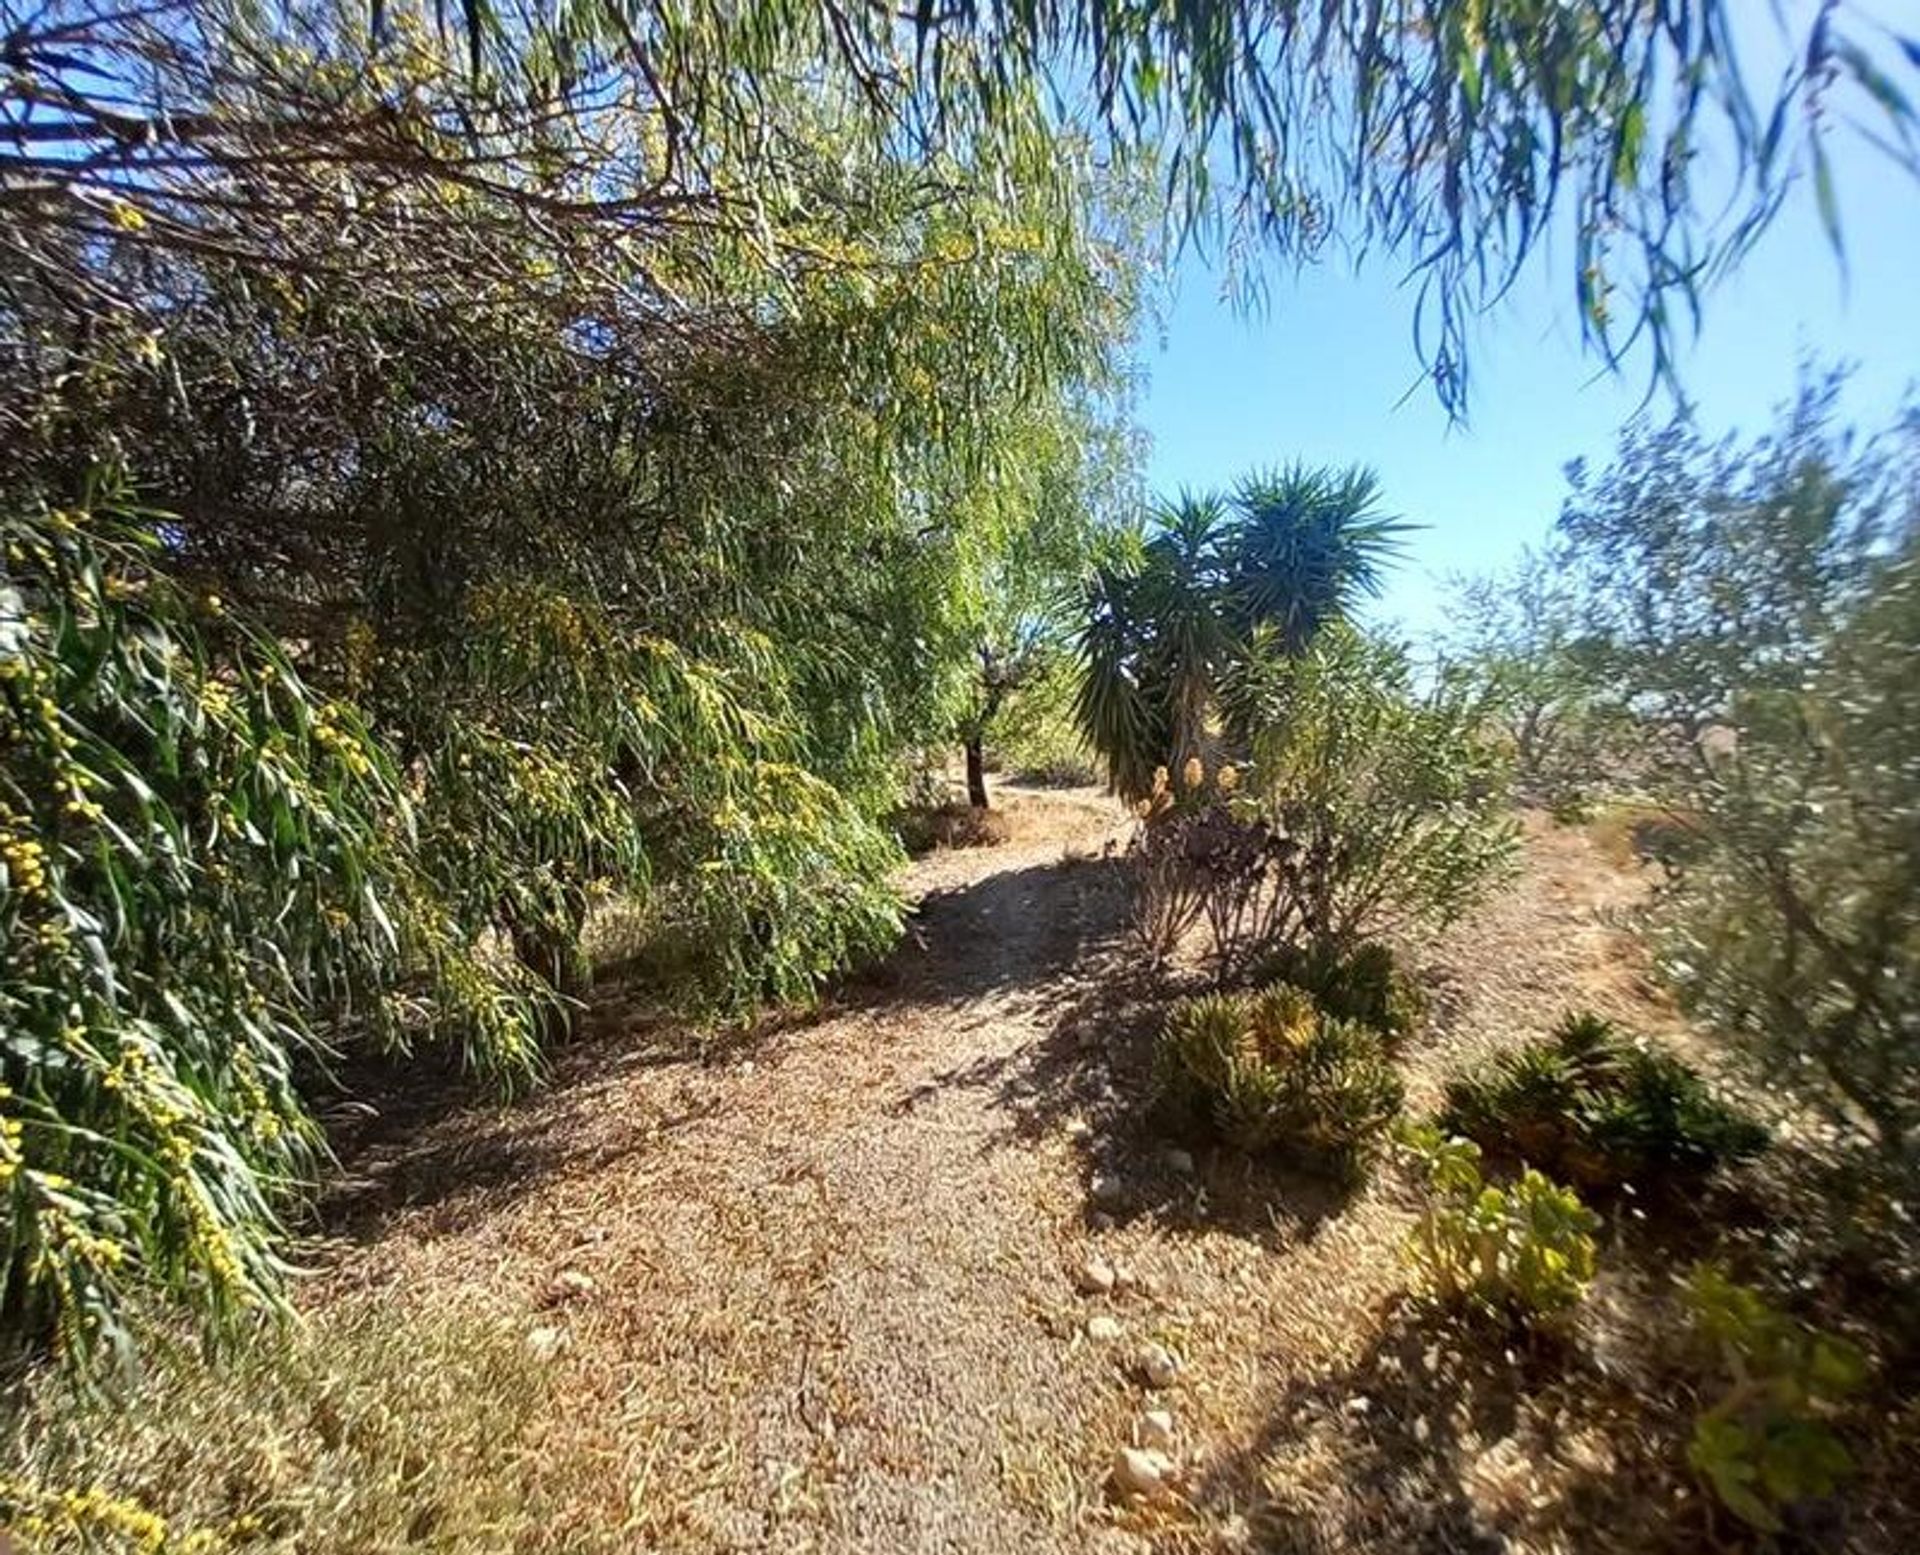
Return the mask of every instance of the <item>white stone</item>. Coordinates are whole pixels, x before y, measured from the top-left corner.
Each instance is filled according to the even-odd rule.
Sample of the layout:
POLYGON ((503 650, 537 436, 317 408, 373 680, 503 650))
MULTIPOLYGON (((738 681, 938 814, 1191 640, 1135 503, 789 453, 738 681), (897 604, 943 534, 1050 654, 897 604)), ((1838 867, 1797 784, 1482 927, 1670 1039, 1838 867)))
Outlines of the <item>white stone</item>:
POLYGON ((1136 1369, 1142 1380, 1150 1387, 1158 1389, 1170 1387, 1178 1377, 1179 1363, 1170 1351, 1158 1343, 1150 1343, 1142 1347, 1136 1358, 1136 1369))
POLYGON ((1069 1138, 1078 1140, 1087 1138, 1092 1134, 1092 1128, 1089 1122, 1083 1117, 1076 1116, 1066 1121, 1065 1132, 1069 1138))
POLYGON ((1085 1327, 1085 1332, 1090 1339, 1099 1342, 1109 1342, 1117 1340, 1122 1337, 1124 1331, 1120 1321, 1108 1315, 1102 1314, 1089 1319, 1085 1327))
POLYGON ((1104 1259, 1094 1256, 1087 1259, 1076 1272, 1076 1284, 1083 1293, 1092 1295, 1109 1293, 1113 1288, 1115 1283, 1114 1269, 1104 1259))
POLYGON ((1178 1466, 1166 1453, 1150 1449, 1124 1446, 1116 1454, 1111 1477, 1115 1490, 1122 1495, 1152 1497, 1166 1492, 1178 1476, 1178 1466))
POLYGON ((526 1338, 527 1349, 540 1361, 550 1361, 570 1347, 570 1336, 565 1329, 553 1326, 542 1326, 531 1329, 526 1338))
POLYGON ((1135 1437, 1139 1447, 1170 1454, 1174 1447, 1174 1420, 1171 1412, 1164 1410, 1149 1410, 1142 1413, 1136 1426, 1135 1437))
POLYGON ((1139 1283, 1134 1271, 1128 1265, 1117 1263, 1113 1265, 1113 1289, 1116 1294, 1125 1294, 1136 1289, 1139 1283))
POLYGON ((548 1299, 556 1303, 583 1300, 591 1296, 597 1287, 592 1277, 580 1270, 568 1269, 557 1273, 549 1286, 548 1299))

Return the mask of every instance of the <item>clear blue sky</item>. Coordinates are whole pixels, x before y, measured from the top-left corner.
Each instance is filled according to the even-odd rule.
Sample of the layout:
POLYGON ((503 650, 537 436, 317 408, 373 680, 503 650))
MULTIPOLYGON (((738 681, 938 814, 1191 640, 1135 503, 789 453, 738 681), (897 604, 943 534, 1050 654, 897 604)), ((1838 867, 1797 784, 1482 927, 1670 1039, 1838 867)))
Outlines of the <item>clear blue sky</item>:
MULTIPOLYGON (((1220 276, 1194 256, 1183 261, 1160 338, 1143 340, 1137 358, 1150 379, 1138 410, 1152 441, 1147 474, 1153 491, 1224 485, 1250 467, 1289 461, 1371 464, 1380 472, 1388 507, 1427 528, 1415 535, 1378 614, 1420 635, 1441 624, 1447 597, 1443 575, 1496 567, 1548 533, 1564 492, 1563 466, 1577 455, 1601 462, 1647 392, 1645 374, 1594 379, 1599 365, 1581 351, 1565 250, 1527 278, 1485 325, 1474 367, 1474 401, 1469 425, 1450 427, 1429 385, 1398 405, 1419 372, 1411 335, 1413 297, 1384 266, 1356 276, 1348 266, 1327 266, 1275 282, 1265 315, 1251 317, 1220 299, 1220 276)), ((1878 421, 1920 377, 1920 191, 1881 153, 1858 141, 1836 141, 1834 161, 1849 263, 1845 284, 1809 197, 1795 199, 1742 268, 1708 296, 1703 330, 1683 357, 1682 379, 1705 431, 1758 430, 1792 389, 1803 357, 1857 364, 1848 407, 1861 421, 1878 421)), ((1661 395, 1649 409, 1664 416, 1672 403, 1661 395)))

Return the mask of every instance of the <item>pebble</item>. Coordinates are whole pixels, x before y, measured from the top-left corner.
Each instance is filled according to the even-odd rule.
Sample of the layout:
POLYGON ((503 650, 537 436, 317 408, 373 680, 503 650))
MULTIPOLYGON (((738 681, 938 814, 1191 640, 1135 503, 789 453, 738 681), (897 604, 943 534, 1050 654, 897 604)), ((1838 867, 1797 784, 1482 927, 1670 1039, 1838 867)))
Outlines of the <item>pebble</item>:
POLYGON ((1114 1268, 1103 1259, 1096 1256, 1088 1258, 1076 1273, 1076 1283, 1082 1292, 1089 1295, 1104 1294, 1111 1291, 1115 1284, 1114 1268))
POLYGON ((1139 1282, 1133 1270, 1128 1265, 1115 1263, 1113 1267, 1113 1289, 1116 1294, 1124 1294, 1135 1290, 1138 1286, 1139 1282))
POLYGON ((1108 1315, 1102 1314, 1089 1319, 1085 1326, 1085 1332, 1090 1339, 1101 1342, 1108 1342, 1120 1339, 1124 1331, 1120 1321, 1108 1315))
POLYGON ((547 1295, 550 1302, 556 1303, 583 1300, 595 1293, 596 1285, 592 1277, 579 1270, 567 1269, 556 1274, 548 1289, 547 1295))
POLYGON ((1089 1184, 1089 1195, 1096 1204, 1109 1208, 1117 1207, 1126 1198, 1126 1188, 1122 1179, 1112 1173, 1098 1173, 1093 1176, 1089 1184))
POLYGON ((1136 1426, 1135 1437, 1139 1447, 1170 1454, 1174 1446, 1174 1420, 1172 1414, 1165 1410, 1149 1410, 1142 1414, 1136 1426))
POLYGON ((1077 1140, 1084 1139, 1090 1136, 1092 1132, 1092 1128, 1089 1122, 1083 1117, 1076 1116, 1068 1120, 1065 1126, 1065 1132, 1069 1138, 1077 1140))
POLYGON ((1193 1155, 1187 1150, 1175 1147, 1167 1149, 1164 1153, 1164 1161, 1169 1169, 1181 1175, 1192 1175, 1195 1170, 1195 1161, 1193 1155))
POLYGON ((1177 1476, 1177 1465, 1166 1453, 1147 1448, 1123 1447, 1116 1454, 1111 1477, 1115 1490, 1122 1495, 1156 1496, 1166 1491, 1177 1476))
POLYGON ((533 1329, 527 1334, 526 1343, 528 1350, 540 1361, 549 1361, 570 1348, 570 1336, 565 1329, 553 1326, 541 1326, 533 1329))
POLYGON ((1158 1343, 1148 1343, 1138 1353, 1135 1364, 1139 1376, 1150 1387, 1158 1389, 1170 1387, 1178 1377, 1179 1363, 1170 1351, 1158 1343))

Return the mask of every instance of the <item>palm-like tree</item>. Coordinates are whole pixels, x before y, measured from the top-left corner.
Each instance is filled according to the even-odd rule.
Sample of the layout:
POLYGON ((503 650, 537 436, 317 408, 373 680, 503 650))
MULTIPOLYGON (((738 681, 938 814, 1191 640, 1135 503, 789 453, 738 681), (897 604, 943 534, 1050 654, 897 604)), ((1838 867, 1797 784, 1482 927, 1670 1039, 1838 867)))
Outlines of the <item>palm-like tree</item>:
POLYGON ((1083 673, 1076 709, 1087 739, 1106 761, 1113 789, 1132 800, 1151 792, 1157 767, 1166 766, 1177 787, 1185 759, 1208 748, 1210 727, 1221 718, 1220 693, 1255 634, 1276 638, 1289 654, 1303 650, 1324 623, 1345 616, 1360 599, 1377 594, 1406 525, 1380 511, 1377 478, 1363 467, 1336 471, 1295 466, 1246 477, 1230 495, 1184 493, 1154 510, 1144 530, 1127 537, 1092 576, 1081 638, 1083 673))

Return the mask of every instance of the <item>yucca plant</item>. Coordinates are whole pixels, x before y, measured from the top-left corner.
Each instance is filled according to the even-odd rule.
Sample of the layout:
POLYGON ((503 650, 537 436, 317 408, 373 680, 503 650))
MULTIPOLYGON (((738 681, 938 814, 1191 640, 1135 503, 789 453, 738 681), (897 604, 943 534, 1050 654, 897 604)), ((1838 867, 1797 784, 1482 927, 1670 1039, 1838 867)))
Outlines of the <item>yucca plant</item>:
POLYGON ((1221 694, 1258 630, 1272 633, 1290 654, 1303 650, 1322 626, 1377 591, 1405 525, 1379 512, 1377 480, 1365 469, 1337 471, 1296 466, 1249 476, 1229 495, 1185 493, 1155 510, 1145 531, 1094 573, 1080 643, 1084 675, 1075 710, 1088 743, 1106 763, 1113 788, 1131 801, 1149 796, 1157 769, 1181 773, 1187 762, 1209 750, 1228 716, 1221 694))

